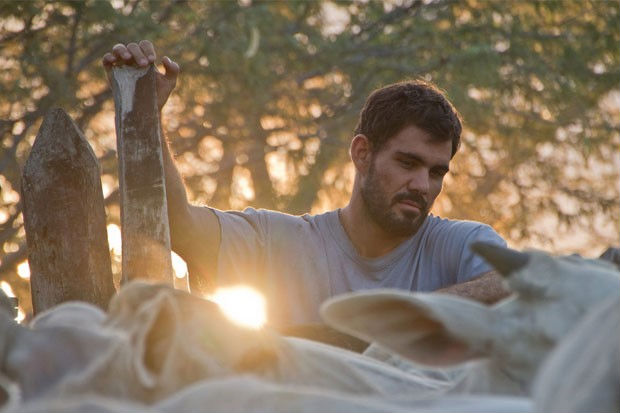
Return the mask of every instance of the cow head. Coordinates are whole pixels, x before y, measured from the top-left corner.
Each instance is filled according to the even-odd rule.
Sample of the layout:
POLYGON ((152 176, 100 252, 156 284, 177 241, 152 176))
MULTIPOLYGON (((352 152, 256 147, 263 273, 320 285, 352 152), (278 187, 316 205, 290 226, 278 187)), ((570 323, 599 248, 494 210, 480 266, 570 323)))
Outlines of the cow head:
POLYGON ((112 298, 109 307, 108 326, 128 332, 137 354, 133 361, 140 380, 148 386, 167 378, 183 377, 179 382, 185 382, 208 376, 226 375, 235 372, 259 371, 264 368, 268 369, 275 360, 280 341, 270 330, 253 330, 235 325, 224 316, 217 304, 168 286, 135 281, 124 286, 118 294, 112 298))
POLYGON ((465 299, 445 294, 429 293, 413 293, 395 290, 378 290, 353 293, 333 298, 323 305, 321 313, 327 323, 347 333, 368 341, 374 341, 417 363, 429 366, 444 367, 479 358, 488 358, 493 366, 518 382, 529 383, 535 374, 539 363, 555 345, 579 320, 591 308, 607 296, 620 294, 620 275, 612 265, 595 260, 588 260, 576 257, 553 257, 538 251, 520 252, 487 244, 475 244, 474 250, 492 264, 504 277, 513 295, 490 307, 465 299))
POLYGON ((543 359, 564 336, 593 308, 608 297, 620 295, 620 274, 613 265, 605 261, 585 259, 577 256, 554 257, 539 251, 529 251, 525 253, 485 244, 475 244, 474 250, 492 264, 505 278, 510 289, 514 292, 514 296, 498 304, 493 308, 497 316, 496 329, 491 356, 493 360, 504 365, 515 377, 530 381, 543 359))

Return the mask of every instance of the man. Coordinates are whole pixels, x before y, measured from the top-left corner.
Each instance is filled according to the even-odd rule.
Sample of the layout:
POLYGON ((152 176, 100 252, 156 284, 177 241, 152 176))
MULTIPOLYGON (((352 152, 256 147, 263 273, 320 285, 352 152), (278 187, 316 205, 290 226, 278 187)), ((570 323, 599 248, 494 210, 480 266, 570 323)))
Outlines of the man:
MULTIPOLYGON (((191 280, 192 287, 208 282, 217 285, 243 283, 255 286, 268 296, 270 323, 281 326, 317 322, 319 305, 328 297, 353 290, 373 288, 399 288, 417 291, 440 291, 458 294, 490 304, 505 295, 498 275, 467 247, 471 242, 480 240, 505 245, 504 241, 488 226, 468 221, 451 221, 429 215, 429 210, 441 190, 444 177, 460 142, 461 123, 455 109, 433 85, 417 81, 399 83, 375 91, 366 103, 349 150, 357 172, 350 201, 346 207, 319 215, 293 216, 277 212, 249 208, 242 212, 225 212, 189 204, 184 186, 167 146, 163 144, 168 208, 173 249, 187 261, 193 273, 211 276, 191 280)), ((107 72, 115 65, 132 64, 143 66, 155 62, 156 54, 151 42, 144 40, 139 43, 118 44, 102 58, 107 72)), ((163 106, 176 84, 180 66, 165 56, 162 61, 166 72, 157 78, 159 109, 163 106)))

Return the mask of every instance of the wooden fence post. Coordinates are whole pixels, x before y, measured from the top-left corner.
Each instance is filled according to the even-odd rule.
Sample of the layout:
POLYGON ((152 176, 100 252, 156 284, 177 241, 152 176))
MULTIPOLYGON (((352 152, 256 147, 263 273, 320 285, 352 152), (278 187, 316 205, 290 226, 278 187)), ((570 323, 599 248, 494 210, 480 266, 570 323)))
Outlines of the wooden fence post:
POLYGON ((22 185, 23 212, 28 248, 28 258, 31 271, 31 288, 33 307, 35 314, 62 302, 70 300, 82 300, 106 308, 109 300, 115 292, 112 275, 106 228, 106 221, 99 167, 96 157, 87 141, 68 115, 61 108, 50 111, 44 119, 23 170, 22 185))
POLYGON ((112 87, 114 96, 116 117, 117 149, 119 161, 119 183, 121 198, 122 265, 122 281, 126 282, 133 279, 142 279, 173 284, 169 228, 160 131, 159 117, 155 84, 156 74, 154 65, 145 68, 119 67, 112 70, 112 87))

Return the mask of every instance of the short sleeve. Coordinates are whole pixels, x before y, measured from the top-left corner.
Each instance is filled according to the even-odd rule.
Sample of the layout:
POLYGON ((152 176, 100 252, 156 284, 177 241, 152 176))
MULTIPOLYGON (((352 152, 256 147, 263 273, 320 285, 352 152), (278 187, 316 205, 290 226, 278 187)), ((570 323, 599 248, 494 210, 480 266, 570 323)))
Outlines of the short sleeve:
POLYGON ((464 240, 457 272, 457 283, 465 282, 483 274, 493 270, 493 267, 471 250, 470 245, 475 242, 484 242, 501 246, 506 247, 506 241, 490 226, 483 224, 479 224, 473 231, 469 231, 464 240))
POLYGON ((251 208, 247 208, 243 211, 223 211, 212 209, 219 221, 221 238, 218 257, 217 285, 241 283, 259 284, 261 281, 259 276, 264 265, 262 255, 266 240, 266 220, 261 211, 251 208))

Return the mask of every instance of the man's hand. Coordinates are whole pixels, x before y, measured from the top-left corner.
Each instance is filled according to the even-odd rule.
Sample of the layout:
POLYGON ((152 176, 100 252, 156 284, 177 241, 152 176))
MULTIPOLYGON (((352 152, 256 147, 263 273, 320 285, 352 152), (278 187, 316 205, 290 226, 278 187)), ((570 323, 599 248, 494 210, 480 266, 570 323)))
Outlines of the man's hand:
MULTIPOLYGON (((127 65, 135 65, 139 67, 144 67, 156 61, 156 53, 153 44, 147 40, 142 40, 138 43, 130 43, 126 45, 121 44, 117 44, 113 47, 111 52, 106 53, 103 57, 102 62, 109 79, 111 71, 114 66, 127 65)), ((162 60, 165 71, 165 75, 158 71, 156 83, 158 99, 158 108, 161 110, 176 85, 177 78, 180 70, 180 66, 165 55, 162 60)))

